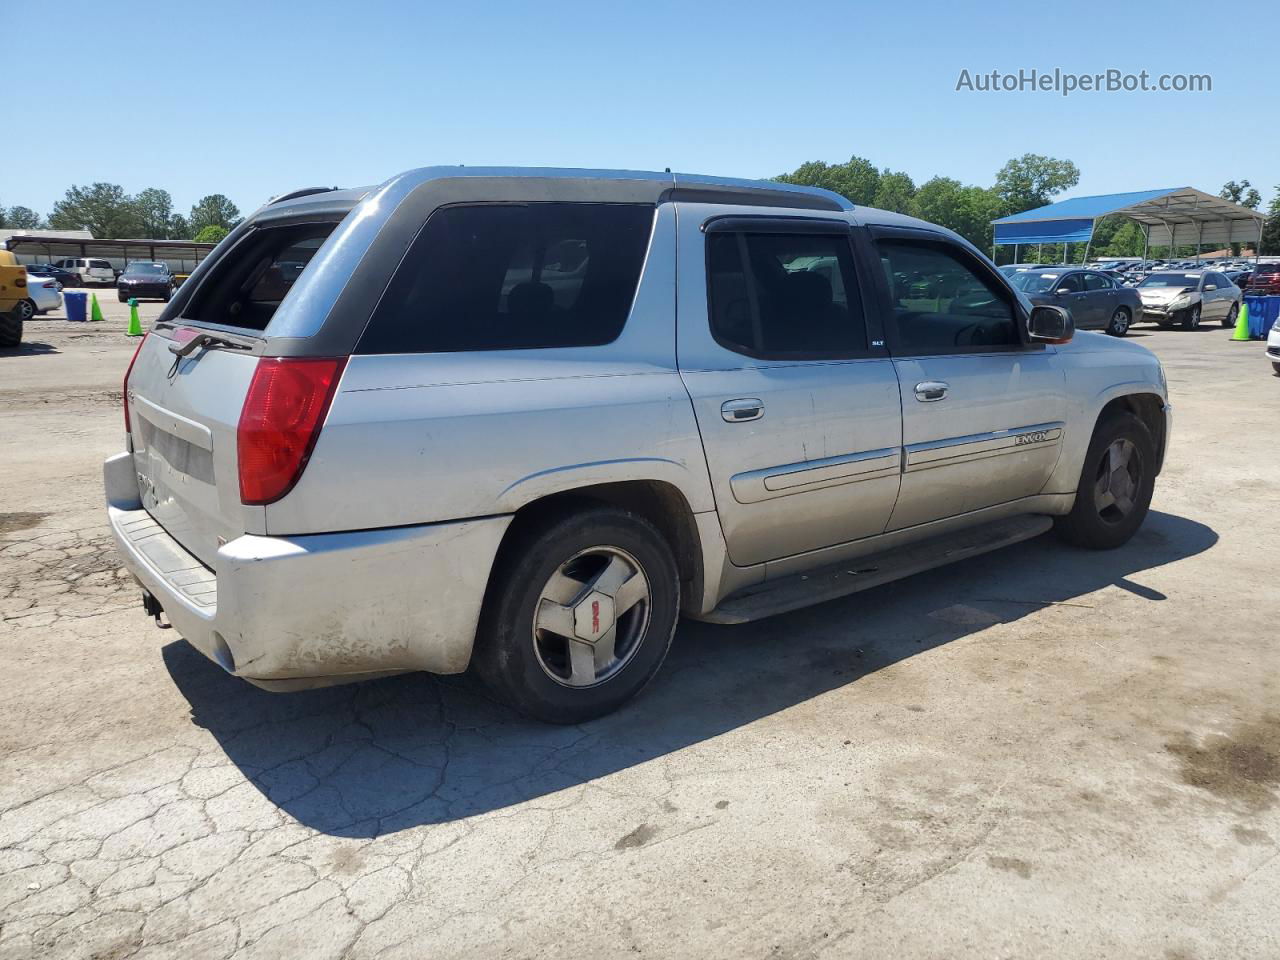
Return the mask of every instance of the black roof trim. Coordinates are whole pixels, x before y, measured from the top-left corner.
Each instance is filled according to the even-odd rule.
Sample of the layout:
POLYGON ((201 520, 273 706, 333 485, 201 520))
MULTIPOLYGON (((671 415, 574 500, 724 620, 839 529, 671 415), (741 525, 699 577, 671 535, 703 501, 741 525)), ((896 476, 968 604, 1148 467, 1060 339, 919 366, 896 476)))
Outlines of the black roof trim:
POLYGON ((747 206, 760 206, 845 212, 844 208, 834 200, 824 196, 799 192, 707 184, 692 186, 676 186, 663 191, 659 198, 659 203, 672 201, 698 203, 736 204, 747 206))

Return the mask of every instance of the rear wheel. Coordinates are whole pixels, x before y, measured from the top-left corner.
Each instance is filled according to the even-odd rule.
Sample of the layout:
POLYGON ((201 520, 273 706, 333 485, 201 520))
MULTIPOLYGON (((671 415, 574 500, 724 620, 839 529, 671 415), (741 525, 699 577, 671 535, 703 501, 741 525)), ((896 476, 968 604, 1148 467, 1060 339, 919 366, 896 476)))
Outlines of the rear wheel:
POLYGON ((1122 337, 1127 334, 1131 321, 1129 311, 1123 307, 1119 307, 1114 312, 1106 328, 1106 332, 1113 336, 1122 337))
POLYGON ((1227 316, 1222 321, 1222 326, 1229 328, 1234 327, 1237 321, 1239 310, 1239 304, 1233 303, 1227 316))
POLYGON ((1187 330, 1195 330, 1199 328, 1201 317, 1201 306, 1198 304, 1189 309, 1184 316, 1182 323, 1183 328, 1187 330))
POLYGON ((129 298, 125 294, 121 292, 118 295, 118 301, 122 303, 126 303, 129 298))
POLYGON ((679 610, 679 575, 671 549, 661 535, 644 517, 611 507, 594 507, 529 526, 506 545, 492 577, 477 637, 473 663, 478 674, 497 695, 527 715, 552 723, 578 723, 610 713, 638 693, 658 670, 670 646, 679 610))
POLYGON ((15 310, 0 314, 0 348, 10 348, 20 346, 23 330, 23 321, 18 316, 15 310))
POLYGON ((35 303, 30 299, 19 301, 15 308, 14 312, 21 323, 30 320, 37 312, 35 303))
POLYGON ((1148 512, 1153 491, 1156 460, 1155 444, 1146 425, 1132 413, 1117 411, 1106 416, 1096 428, 1086 456, 1071 513, 1055 520, 1055 531, 1060 538, 1074 545, 1092 549, 1113 549, 1126 543, 1142 524, 1148 512))

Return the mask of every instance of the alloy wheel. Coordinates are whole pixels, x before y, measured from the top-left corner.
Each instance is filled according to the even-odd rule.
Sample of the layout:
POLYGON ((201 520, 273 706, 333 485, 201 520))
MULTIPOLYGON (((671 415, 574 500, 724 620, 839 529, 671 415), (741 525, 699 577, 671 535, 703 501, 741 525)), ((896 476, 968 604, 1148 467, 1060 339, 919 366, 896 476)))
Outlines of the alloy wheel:
POLYGON ((1110 326, 1110 332, 1117 336, 1121 336, 1126 333, 1129 325, 1129 320, 1128 313, 1122 308, 1118 308, 1113 315, 1110 326))
POLYGON ((596 546, 579 552, 557 568, 540 592, 533 623, 533 645, 538 664, 549 678, 564 686, 580 688, 598 685, 620 672, 640 649, 650 624, 651 589, 643 569, 631 554, 614 546, 596 546))
POLYGON ((1134 510, 1142 479, 1142 464, 1135 445, 1127 438, 1118 438, 1108 446, 1100 461, 1094 487, 1094 502, 1099 515, 1106 523, 1120 523, 1134 510))

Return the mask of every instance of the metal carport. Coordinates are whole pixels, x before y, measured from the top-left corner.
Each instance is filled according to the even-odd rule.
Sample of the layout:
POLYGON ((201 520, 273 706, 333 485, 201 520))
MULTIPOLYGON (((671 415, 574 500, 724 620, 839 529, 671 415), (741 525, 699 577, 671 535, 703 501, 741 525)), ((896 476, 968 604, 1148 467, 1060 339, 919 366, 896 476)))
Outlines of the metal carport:
POLYGON ((199 243, 193 240, 127 239, 95 239, 84 235, 82 230, 63 235, 51 231, 34 231, 30 233, 15 231, 5 238, 2 245, 15 254, 20 262, 48 262, 71 257, 90 257, 108 260, 117 269, 121 269, 131 260, 166 261, 176 273, 188 273, 217 245, 213 243, 199 243))
POLYGON ((1124 216, 1139 223, 1143 228, 1145 239, 1143 260, 1152 244, 1174 247, 1180 244, 1195 244, 1198 258, 1202 244, 1252 243, 1258 251, 1265 217, 1257 211, 1191 187, 1176 188, 1071 198, 993 221, 995 245, 1064 243, 1064 263, 1067 243, 1086 243, 1085 260, 1098 219, 1112 215, 1124 216))

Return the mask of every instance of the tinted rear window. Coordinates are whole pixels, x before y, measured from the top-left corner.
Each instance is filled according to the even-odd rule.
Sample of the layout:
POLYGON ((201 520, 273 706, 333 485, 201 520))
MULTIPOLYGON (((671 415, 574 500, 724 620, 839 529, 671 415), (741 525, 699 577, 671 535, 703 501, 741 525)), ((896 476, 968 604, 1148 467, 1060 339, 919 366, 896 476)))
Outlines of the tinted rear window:
POLYGON ((448 207, 435 212, 416 238, 384 294, 356 350, 360 353, 425 353, 602 345, 617 338, 630 312, 653 223, 652 205, 566 203, 540 203, 525 205, 498 204, 448 207))
POLYGON ((295 226, 262 228, 254 231, 238 243, 215 263, 183 309, 182 318, 196 322, 228 326, 257 331, 264 330, 282 301, 337 224, 331 223, 314 223, 295 226))

